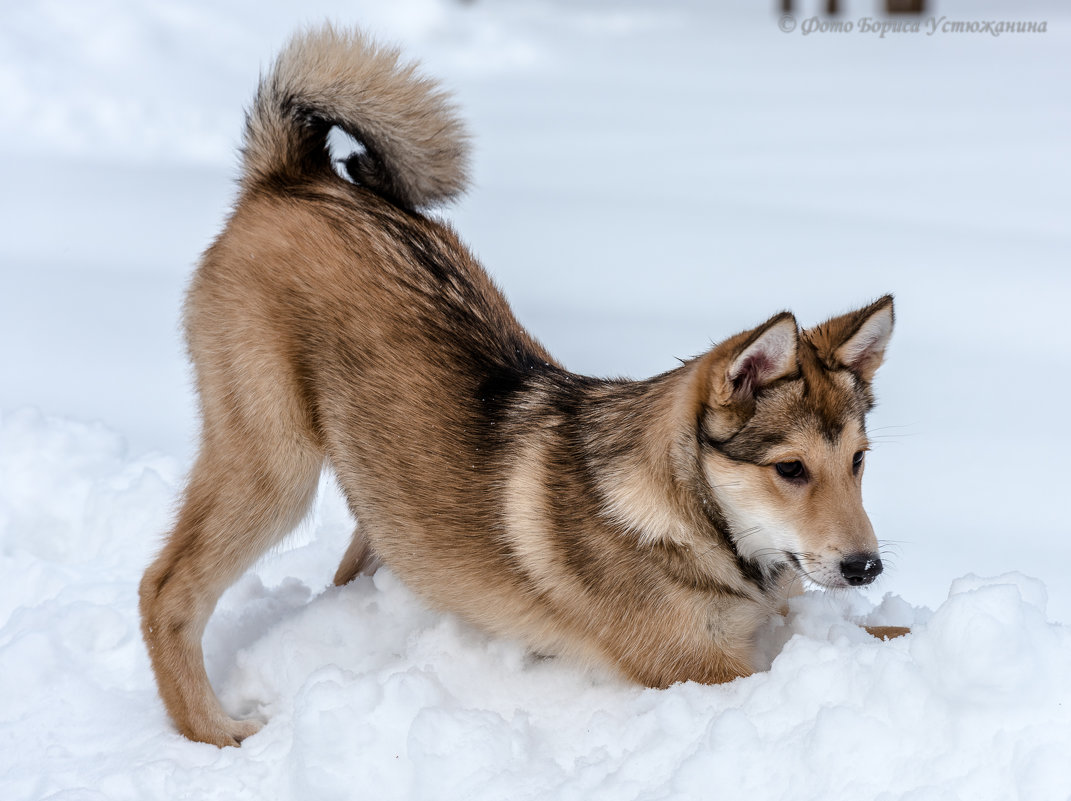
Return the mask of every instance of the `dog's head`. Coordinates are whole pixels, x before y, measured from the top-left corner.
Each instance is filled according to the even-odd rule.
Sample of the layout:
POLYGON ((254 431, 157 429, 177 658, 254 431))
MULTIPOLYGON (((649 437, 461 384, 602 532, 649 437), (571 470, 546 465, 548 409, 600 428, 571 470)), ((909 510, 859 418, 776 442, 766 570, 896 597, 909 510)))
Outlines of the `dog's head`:
POLYGON ((699 435, 702 471, 741 556, 766 567, 789 564, 817 583, 834 588, 870 584, 882 570, 877 541, 862 503, 861 483, 868 443, 864 418, 873 404, 871 381, 882 361, 894 320, 892 296, 887 296, 866 307, 800 332, 792 314, 783 313, 718 345, 699 361, 699 435))

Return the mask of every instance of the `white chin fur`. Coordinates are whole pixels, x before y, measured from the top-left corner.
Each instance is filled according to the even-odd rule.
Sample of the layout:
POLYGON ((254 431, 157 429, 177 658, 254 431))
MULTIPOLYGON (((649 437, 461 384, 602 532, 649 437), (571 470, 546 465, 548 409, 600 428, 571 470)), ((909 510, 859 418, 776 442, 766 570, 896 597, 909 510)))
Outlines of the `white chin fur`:
POLYGON ((799 538, 791 528, 778 521, 760 519, 758 515, 737 512, 731 515, 729 521, 733 531, 733 539, 740 556, 769 569, 786 564, 793 565, 801 577, 819 586, 830 589, 842 589, 851 587, 840 572, 839 559, 830 562, 820 559, 809 559, 803 556, 799 538))
POLYGON ((843 589, 851 587, 841 574, 838 564, 829 564, 821 561, 801 560, 799 571, 804 578, 822 587, 832 589, 843 589))
POLYGON ((801 550, 799 537, 793 529, 783 521, 769 517, 764 510, 752 504, 745 488, 728 479, 720 481, 716 475, 711 483, 712 491, 731 528, 733 541, 740 556, 764 566, 773 567, 789 560, 788 553, 798 554, 801 550))

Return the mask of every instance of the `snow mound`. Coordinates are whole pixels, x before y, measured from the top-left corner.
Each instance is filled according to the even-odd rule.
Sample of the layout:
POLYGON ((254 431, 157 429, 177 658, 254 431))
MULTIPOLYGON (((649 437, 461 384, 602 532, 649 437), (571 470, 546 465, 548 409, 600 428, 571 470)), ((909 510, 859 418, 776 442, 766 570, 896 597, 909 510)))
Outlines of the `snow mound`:
POLYGON ((0 415, 0 797, 5 799, 356 798, 473 799, 818 799, 1065 799, 1071 790, 1071 701, 1065 675, 1071 660, 1071 628, 1047 621, 1045 585, 1020 574, 956 579, 945 602, 931 612, 889 594, 877 607, 853 594, 810 593, 794 601, 787 619, 772 622, 760 643, 770 670, 722 686, 678 685, 664 691, 647 690, 526 654, 517 644, 485 636, 452 616, 431 612, 386 569, 343 588, 326 588, 350 528, 341 501, 326 482, 310 524, 225 595, 205 637, 209 673, 232 714, 267 716, 269 724, 237 750, 191 743, 175 733, 161 706, 138 632, 136 582, 166 530, 182 473, 174 460, 161 456, 129 457, 118 435, 97 426, 22 411, 0 415), (912 625, 912 635, 885 643, 868 637, 856 624, 912 625))

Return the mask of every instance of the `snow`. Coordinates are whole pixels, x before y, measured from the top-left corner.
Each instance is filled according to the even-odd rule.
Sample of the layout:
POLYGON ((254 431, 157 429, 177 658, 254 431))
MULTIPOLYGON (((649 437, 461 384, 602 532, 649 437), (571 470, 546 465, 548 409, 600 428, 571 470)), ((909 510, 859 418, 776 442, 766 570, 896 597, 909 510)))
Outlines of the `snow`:
POLYGON ((182 472, 173 458, 127 456, 118 437, 102 428, 21 411, 0 420, 0 512, 5 540, 0 651, 3 798, 339 798, 515 799, 706 798, 720 787, 762 798, 1065 798, 1069 787, 1065 753, 1071 745, 1070 628, 1047 621, 1044 583, 1016 573, 986 579, 970 576, 953 581, 947 600, 931 613, 890 594, 877 606, 853 594, 810 593, 796 600, 787 619, 771 624, 761 639, 771 670, 722 686, 678 685, 665 691, 648 690, 529 655, 515 643, 487 637, 451 616, 431 612, 386 569, 341 588, 324 589, 341 548, 346 514, 336 495, 324 492, 300 543, 271 557, 226 594, 205 636, 209 671, 229 711, 268 716, 272 723, 236 750, 188 742, 173 732, 158 700, 134 615, 137 575, 155 544, 144 532, 162 530, 182 472), (913 626, 910 637, 879 643, 854 623, 913 626))
MULTIPOLYGON (((1071 717, 1066 677, 1071 661, 1071 532, 1065 511, 1066 425, 1071 178, 1066 70, 1071 18, 1061 2, 934 3, 950 19, 1049 20, 1045 35, 886 37, 782 34, 770 9, 751 3, 444 2, 259 4, 109 0, 79 5, 45 0, 0 11, 0 164, 0 594, 0 799, 480 798, 1065 799, 1071 796, 1071 717), (328 586, 351 528, 343 503, 327 478, 309 522, 225 594, 204 638, 208 670, 229 712, 271 720, 239 749, 217 749, 181 739, 162 711, 137 626, 136 582, 164 535, 195 444, 196 420, 177 323, 182 291, 194 259, 217 229, 232 197, 235 143, 258 70, 296 24, 325 17, 364 24, 401 44, 454 90, 475 135, 475 186, 465 201, 446 212, 508 293, 523 321, 572 369, 600 374, 649 375, 787 307, 807 324, 894 291, 898 318, 871 425, 880 445, 868 461, 865 496, 877 533, 896 554, 873 592, 805 594, 761 638, 770 669, 727 685, 650 691, 530 654, 425 607, 385 569, 341 589, 328 586), (855 624, 911 625, 909 637, 878 643, 855 624)), ((852 3, 848 19, 873 12, 869 3, 852 3)))

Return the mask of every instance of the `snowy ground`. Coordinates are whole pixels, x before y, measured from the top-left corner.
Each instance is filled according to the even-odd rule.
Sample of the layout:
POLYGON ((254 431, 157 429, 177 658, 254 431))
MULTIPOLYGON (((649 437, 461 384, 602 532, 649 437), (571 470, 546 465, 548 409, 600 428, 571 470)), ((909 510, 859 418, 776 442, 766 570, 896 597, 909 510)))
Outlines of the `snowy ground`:
MULTIPOLYGON (((1046 34, 894 36, 782 33, 769 7, 753 3, 439 2, 262 4, 107 0, 79 5, 45 1, 0 10, 0 167, 0 677, 0 799, 347 798, 758 798, 1065 799, 1071 797, 1071 707, 1066 679, 1071 663, 1071 529, 1065 515, 1066 412, 1071 248, 1071 107, 1066 86, 1071 18, 1059 2, 935 2, 938 16, 969 20, 1048 20, 1046 34), (476 186, 449 215, 513 300, 521 319, 573 369, 601 374, 651 375, 786 306, 807 324, 893 290, 899 324, 871 425, 881 444, 869 462, 865 495, 877 531, 899 554, 870 595, 807 595, 763 641, 772 669, 727 686, 645 691, 544 661, 424 608, 386 570, 341 589, 326 589, 350 527, 338 497, 327 486, 311 523, 226 595, 205 639, 211 677, 232 712, 270 716, 271 723, 241 748, 221 751, 180 739, 162 712, 136 627, 135 585, 164 531, 193 448, 196 427, 176 319, 190 265, 216 230, 231 198, 235 142, 258 69, 298 22, 326 17, 367 24, 420 58, 455 91, 476 136, 476 186), (847 621, 913 625, 911 637, 884 645, 867 639, 847 621)), ((873 13, 870 3, 851 3, 847 20, 873 13)))

